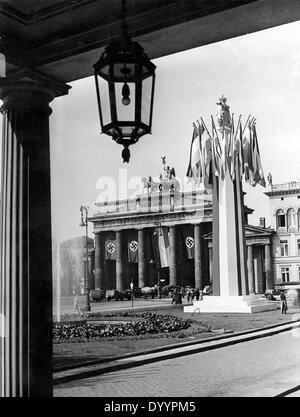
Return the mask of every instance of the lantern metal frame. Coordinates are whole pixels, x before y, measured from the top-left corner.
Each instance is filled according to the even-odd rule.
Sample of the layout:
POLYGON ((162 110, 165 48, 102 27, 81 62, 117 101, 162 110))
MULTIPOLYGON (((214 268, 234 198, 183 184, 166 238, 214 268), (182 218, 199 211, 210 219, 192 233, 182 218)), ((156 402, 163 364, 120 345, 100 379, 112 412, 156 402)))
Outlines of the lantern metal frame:
POLYGON ((156 67, 150 60, 139 43, 132 41, 128 33, 128 27, 125 21, 125 11, 121 27, 121 34, 120 38, 108 45, 105 49, 100 58, 94 65, 94 72, 99 115, 102 132, 112 137, 113 140, 124 146, 123 156, 124 162, 128 162, 130 153, 129 155, 128 147, 136 143, 143 135, 151 133, 155 84, 155 71, 156 67), (117 85, 123 84, 122 92, 123 96, 122 104, 128 104, 130 91, 127 83, 134 84, 134 117, 129 120, 119 120, 118 115, 118 106, 116 93, 117 85), (102 95, 100 86, 99 77, 106 81, 108 88, 110 119, 108 123, 104 123, 103 112, 101 97, 102 95), (148 105, 147 120, 142 120, 142 102, 146 87, 144 81, 148 79, 152 83, 147 86, 150 91, 148 105))

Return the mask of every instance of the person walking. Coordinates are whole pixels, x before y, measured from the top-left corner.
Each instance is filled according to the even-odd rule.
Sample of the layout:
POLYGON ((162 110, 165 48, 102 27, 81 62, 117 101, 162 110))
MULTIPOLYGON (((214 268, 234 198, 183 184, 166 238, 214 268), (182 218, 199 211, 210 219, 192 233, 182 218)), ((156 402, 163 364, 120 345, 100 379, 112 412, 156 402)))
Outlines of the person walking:
POLYGON ((175 289, 172 294, 172 300, 171 304, 175 303, 176 305, 177 303, 177 289, 175 289))
POLYGON ((82 316, 82 311, 79 303, 79 299, 78 295, 76 295, 74 300, 73 309, 73 314, 77 313, 78 314, 81 316, 82 316))
POLYGON ((286 314, 288 307, 287 309, 287 304, 285 292, 283 289, 280 294, 281 309, 281 313, 284 314, 286 314))

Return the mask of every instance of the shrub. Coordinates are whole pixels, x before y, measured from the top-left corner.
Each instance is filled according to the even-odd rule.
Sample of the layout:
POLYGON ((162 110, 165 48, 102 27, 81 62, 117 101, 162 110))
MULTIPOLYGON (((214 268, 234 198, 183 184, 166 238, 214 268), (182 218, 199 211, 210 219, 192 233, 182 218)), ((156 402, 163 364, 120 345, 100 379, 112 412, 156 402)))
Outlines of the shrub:
POLYGON ((53 337, 55 341, 74 340, 88 340, 94 338, 101 338, 119 336, 134 336, 163 333, 165 334, 186 329, 190 326, 190 321, 173 316, 152 314, 147 312, 145 313, 113 313, 107 314, 89 313, 85 316, 88 318, 103 317, 139 317, 145 319, 116 325, 107 324, 79 323, 66 322, 59 324, 57 323, 53 325, 53 337))

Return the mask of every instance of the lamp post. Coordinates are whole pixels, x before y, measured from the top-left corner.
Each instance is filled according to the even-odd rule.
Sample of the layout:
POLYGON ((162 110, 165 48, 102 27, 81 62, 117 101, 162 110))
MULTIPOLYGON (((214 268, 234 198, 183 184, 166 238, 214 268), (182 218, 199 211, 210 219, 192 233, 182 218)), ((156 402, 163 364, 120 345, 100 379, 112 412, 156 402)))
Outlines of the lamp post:
MULTIPOLYGON (((161 299, 161 278, 160 258, 159 249, 159 245, 157 245, 157 249, 156 247, 157 253, 155 258, 155 264, 157 271, 157 280, 158 294, 158 298, 161 299)), ((155 222, 155 226, 161 231, 161 222, 159 221, 157 222, 155 222)), ((156 230, 155 233, 161 233, 156 230)))
POLYGON ((87 311, 91 311, 90 300, 90 296, 88 274, 88 207, 86 206, 81 206, 80 209, 81 214, 81 218, 80 227, 85 227, 86 229, 86 252, 85 273, 84 292, 85 296, 85 310, 87 311))

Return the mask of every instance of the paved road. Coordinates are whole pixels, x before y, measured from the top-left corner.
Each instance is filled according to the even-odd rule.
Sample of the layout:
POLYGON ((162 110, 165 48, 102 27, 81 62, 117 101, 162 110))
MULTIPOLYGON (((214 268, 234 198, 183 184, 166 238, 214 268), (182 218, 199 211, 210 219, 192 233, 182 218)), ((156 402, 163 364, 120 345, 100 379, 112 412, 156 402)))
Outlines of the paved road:
MULTIPOLYGON (((153 298, 155 299, 147 298, 148 299, 141 298, 137 298, 132 301, 125 300, 123 301, 111 301, 91 302, 91 312, 102 311, 114 310, 123 309, 131 309, 133 304, 133 308, 138 308, 165 305, 171 305, 171 298, 161 299, 153 298)), ((61 297, 61 306, 60 310, 61 314, 68 313, 72 313, 73 309, 74 297, 61 297)), ((56 317, 57 313, 57 307, 56 300, 54 300, 53 307, 53 313, 56 317)), ((85 300, 84 296, 79 296, 79 302, 81 306, 85 305, 85 300)))
MULTIPOLYGON (((145 365, 139 367, 113 372, 99 376, 71 382, 55 387, 54 396, 59 397, 85 397, 143 397, 174 397, 178 396, 191 397, 207 397, 224 396, 229 397, 266 396, 275 396, 300 384, 300 340, 299 333, 295 336, 291 330, 283 333, 210 351, 185 356, 145 365)), ((299 396, 299 390, 291 396, 299 396)))

